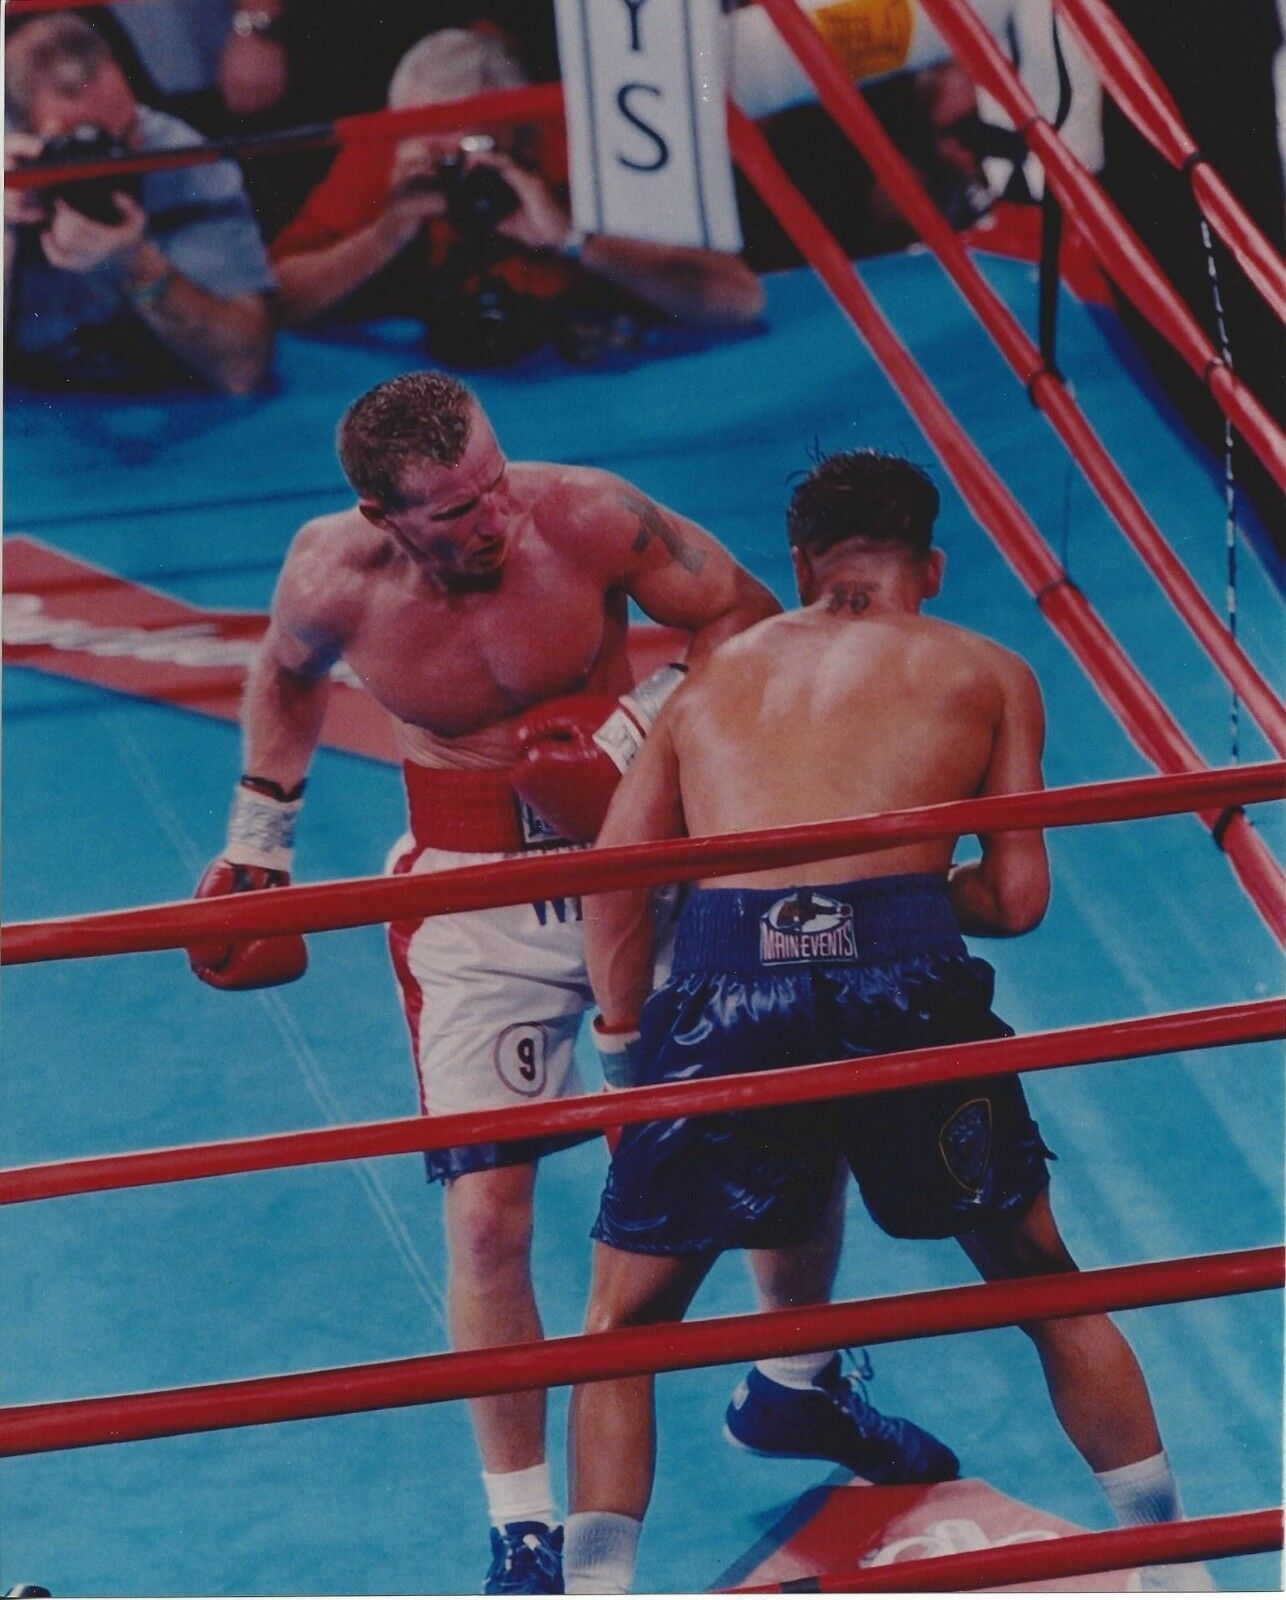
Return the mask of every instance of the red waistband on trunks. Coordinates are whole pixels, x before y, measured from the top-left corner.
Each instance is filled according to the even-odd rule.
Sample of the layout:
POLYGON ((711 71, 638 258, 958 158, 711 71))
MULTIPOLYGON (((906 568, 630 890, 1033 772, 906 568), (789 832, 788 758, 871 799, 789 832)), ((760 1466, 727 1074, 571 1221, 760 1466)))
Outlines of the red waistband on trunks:
POLYGON ((410 828, 418 847, 482 853, 518 852, 526 848, 518 801, 506 771, 493 769, 475 770, 432 768, 413 762, 404 762, 403 771, 407 790, 410 828))

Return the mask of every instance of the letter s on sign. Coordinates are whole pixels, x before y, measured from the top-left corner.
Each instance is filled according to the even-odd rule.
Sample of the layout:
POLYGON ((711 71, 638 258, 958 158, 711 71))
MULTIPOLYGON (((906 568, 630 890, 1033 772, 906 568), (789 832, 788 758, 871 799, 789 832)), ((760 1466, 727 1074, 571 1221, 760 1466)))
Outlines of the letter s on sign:
POLYGON ((670 158, 669 146, 661 134, 653 127, 631 106, 630 99, 632 95, 645 94, 660 98, 661 90, 657 86, 644 83, 632 82, 621 85, 616 97, 618 107, 625 119, 655 145, 655 155, 651 161, 638 161, 618 152, 617 158, 621 165, 638 172, 655 172, 666 166, 670 158))

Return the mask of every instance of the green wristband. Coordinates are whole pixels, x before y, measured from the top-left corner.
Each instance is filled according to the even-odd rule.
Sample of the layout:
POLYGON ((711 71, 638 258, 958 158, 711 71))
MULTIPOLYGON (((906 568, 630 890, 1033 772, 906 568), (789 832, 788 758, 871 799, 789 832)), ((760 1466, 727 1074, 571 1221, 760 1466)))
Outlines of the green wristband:
POLYGON ((171 281, 176 275, 176 269, 168 263, 162 274, 139 287, 126 284, 125 291, 132 304, 138 307, 156 306, 163 299, 171 281))

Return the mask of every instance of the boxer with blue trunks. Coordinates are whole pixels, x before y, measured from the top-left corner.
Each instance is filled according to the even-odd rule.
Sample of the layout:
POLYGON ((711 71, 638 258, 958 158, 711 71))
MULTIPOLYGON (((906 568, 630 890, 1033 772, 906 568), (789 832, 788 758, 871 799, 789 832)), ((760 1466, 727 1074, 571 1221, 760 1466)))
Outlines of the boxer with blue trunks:
MULTIPOLYGON (((967 952, 941 876, 913 874, 791 889, 701 889, 692 894, 680 918, 671 977, 644 1005, 633 1081, 651 1085, 1006 1036, 1013 1031, 991 1011, 993 969, 967 952)), ((634 1125, 621 1131, 593 1236, 621 1250, 683 1256, 792 1244, 813 1236, 829 1200, 836 1148, 848 1160, 873 1220, 896 1237, 953 1237, 1025 1208, 1048 1181, 1045 1149, 1017 1078, 1003 1077, 932 1086, 832 1103, 634 1125)))
MULTIPOLYGON (((872 451, 848 451, 815 463, 793 491, 786 522, 802 609, 763 621, 718 648, 672 697, 612 800, 598 843, 615 847, 686 835, 703 838, 1040 789, 1045 720, 1038 683, 1021 657, 974 632, 921 613, 940 590, 946 557, 931 543, 938 491, 912 463, 872 451)), ((644 896, 624 889, 586 899, 586 963, 601 1015, 593 1026, 606 1071, 617 1084, 679 1081, 1004 1037, 1011 1031, 992 1010, 992 967, 967 951, 963 937, 1015 937, 1040 923, 1051 893, 1048 860, 1039 830, 981 833, 981 857, 956 862, 956 837, 915 837, 808 865, 767 866, 703 878, 680 917, 671 979, 651 994, 652 923, 644 896)), ((1046 1150, 1016 1077, 1001 1076, 826 1102, 644 1124, 621 1135, 600 1207, 586 1329, 593 1332, 680 1320, 723 1249, 799 1246, 825 1212, 838 1155, 852 1168, 871 1217, 890 1236, 957 1239, 988 1280, 1076 1270, 1051 1209, 1046 1150)), ((1027 1323, 1057 1416, 1122 1522, 1172 1520, 1182 1514, 1143 1375, 1128 1343, 1105 1315, 1027 1323)), ((631 1583, 656 1460, 652 1379, 642 1376, 577 1385, 571 1401, 566 1593, 625 1593, 631 1583)), ((855 1415, 861 1389, 827 1351, 761 1358, 726 1410, 726 1434, 749 1451, 838 1459, 865 1480, 884 1481, 884 1442, 941 1476, 941 1446, 897 1418, 869 1431, 862 1456, 830 1448, 838 1417, 855 1415)), ((1190 1572, 1157 1587, 1201 1587, 1190 1572)))

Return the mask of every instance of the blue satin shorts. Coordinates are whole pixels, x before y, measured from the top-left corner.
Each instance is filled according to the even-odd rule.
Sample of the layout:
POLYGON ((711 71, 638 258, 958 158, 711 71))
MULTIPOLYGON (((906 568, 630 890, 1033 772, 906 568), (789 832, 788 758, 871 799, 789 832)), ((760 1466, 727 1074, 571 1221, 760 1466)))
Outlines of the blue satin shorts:
MULTIPOLYGON (((886 1233, 901 1237, 957 1236, 1021 1214, 1048 1182, 1045 1148, 1017 1077, 1005 1076, 794 1107, 653 1122, 624 1128, 612 1161, 593 1237, 625 1251, 686 1256, 802 1243, 814 1235, 826 1212, 838 1156, 848 1160, 871 1216, 886 1233)), ((991 1011, 994 972, 966 950, 940 876, 907 875, 798 889, 713 889, 692 893, 680 919, 672 975, 643 1008, 639 1082, 648 1084, 696 1079, 1011 1035, 1012 1030, 991 1011)))

